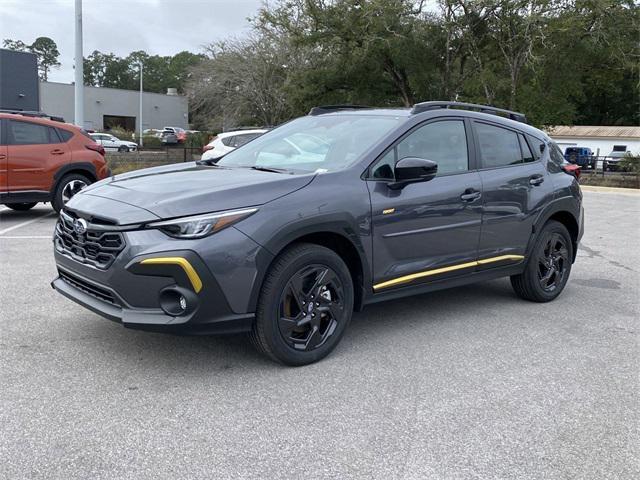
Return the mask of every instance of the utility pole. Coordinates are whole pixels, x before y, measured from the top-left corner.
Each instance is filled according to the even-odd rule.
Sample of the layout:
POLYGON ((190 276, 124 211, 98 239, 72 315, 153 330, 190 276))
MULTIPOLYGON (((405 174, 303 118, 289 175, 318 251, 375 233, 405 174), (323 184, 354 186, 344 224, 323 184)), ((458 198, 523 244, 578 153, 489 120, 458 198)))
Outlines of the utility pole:
POLYGON ((139 101, 139 146, 143 148, 143 125, 142 120, 143 112, 142 108, 143 104, 143 64, 141 60, 139 63, 140 86, 139 101))
POLYGON ((74 91, 74 119, 77 126, 84 128, 84 117, 83 66, 83 46, 82 9, 82 0, 75 0, 75 69, 74 76, 75 80, 74 91))

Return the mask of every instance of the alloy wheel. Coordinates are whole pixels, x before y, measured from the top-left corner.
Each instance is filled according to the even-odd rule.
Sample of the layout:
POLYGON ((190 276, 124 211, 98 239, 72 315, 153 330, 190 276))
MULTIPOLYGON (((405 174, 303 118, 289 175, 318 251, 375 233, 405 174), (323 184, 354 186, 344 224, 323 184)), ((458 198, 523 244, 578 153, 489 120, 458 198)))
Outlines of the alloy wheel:
POLYGON ((81 190, 87 186, 86 182, 82 180, 74 179, 76 180, 72 180, 65 185, 62 191, 62 201, 64 205, 76 194, 81 190))
POLYGON ((551 292, 562 285, 570 261, 569 256, 569 251, 567 247, 563 236, 557 233, 553 233, 549 237, 538 259, 538 280, 543 290, 547 292, 551 292))
POLYGON ((310 265, 298 270, 287 283, 282 293, 279 305, 279 317, 278 322, 279 330, 286 343, 291 347, 297 350, 308 351, 321 347, 334 333, 338 324, 344 316, 344 293, 342 281, 332 269, 323 265, 310 265))

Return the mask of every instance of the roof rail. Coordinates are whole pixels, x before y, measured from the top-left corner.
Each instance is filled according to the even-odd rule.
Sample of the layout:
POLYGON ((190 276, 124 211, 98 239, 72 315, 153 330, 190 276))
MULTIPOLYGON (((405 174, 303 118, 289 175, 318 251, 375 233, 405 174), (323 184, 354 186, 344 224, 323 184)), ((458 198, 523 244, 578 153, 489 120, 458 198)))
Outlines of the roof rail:
POLYGON ((47 114, 43 112, 35 111, 18 110, 10 109, 0 109, 0 113, 4 113, 21 115, 31 117, 47 118, 53 121, 64 122, 64 119, 61 117, 47 114))
POLYGON ((309 115, 318 115, 334 111, 341 110, 351 110, 364 109, 368 109, 373 108, 369 106, 357 105, 329 105, 327 106, 318 106, 314 107, 310 110, 309 115))
POLYGON ((415 104, 410 112, 414 114, 420 113, 431 110, 440 109, 456 108, 468 110, 477 110, 483 113, 488 113, 496 115, 502 115, 512 120, 523 123, 527 123, 526 115, 522 113, 516 112, 487 105, 448 101, 429 101, 415 104))

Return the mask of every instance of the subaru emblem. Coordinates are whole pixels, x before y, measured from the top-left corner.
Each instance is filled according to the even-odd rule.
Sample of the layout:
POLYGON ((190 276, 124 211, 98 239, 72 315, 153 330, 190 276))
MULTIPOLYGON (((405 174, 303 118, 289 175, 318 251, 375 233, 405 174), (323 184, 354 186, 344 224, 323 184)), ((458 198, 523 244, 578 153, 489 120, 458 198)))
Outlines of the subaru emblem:
POLYGON ((83 219, 76 219, 73 224, 74 232, 79 235, 84 234, 87 230, 87 222, 83 219))

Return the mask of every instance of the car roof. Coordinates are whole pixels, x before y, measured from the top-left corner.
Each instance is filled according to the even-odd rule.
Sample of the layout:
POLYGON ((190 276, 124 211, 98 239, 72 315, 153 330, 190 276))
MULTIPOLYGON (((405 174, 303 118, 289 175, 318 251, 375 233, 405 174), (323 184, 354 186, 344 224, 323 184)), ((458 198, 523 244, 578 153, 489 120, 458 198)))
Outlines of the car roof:
POLYGON ((237 130, 219 133, 217 136, 219 138, 225 138, 231 136, 242 134, 264 133, 265 133, 269 130, 267 129, 254 129, 250 130, 248 129, 245 129, 241 130, 237 130))
POLYGON ((24 115, 17 113, 12 113, 0 112, 0 118, 11 119, 18 121, 29 122, 33 123, 57 128, 61 128, 74 131, 75 132, 79 132, 83 129, 73 124, 56 120, 52 120, 48 118, 28 115, 24 115))
POLYGON ((383 116, 404 117, 408 120, 412 118, 418 118, 424 120, 432 118, 456 116, 461 117, 465 117, 497 123, 501 124, 507 127, 515 129, 539 138, 550 140, 550 138, 542 131, 526 123, 514 120, 492 113, 487 113, 461 109, 447 109, 443 108, 439 109, 429 110, 417 113, 412 113, 412 108, 360 108, 348 109, 344 108, 314 114, 317 116, 383 116))

